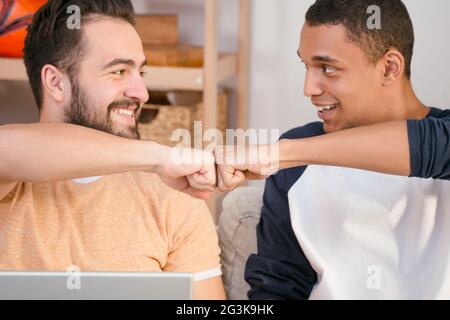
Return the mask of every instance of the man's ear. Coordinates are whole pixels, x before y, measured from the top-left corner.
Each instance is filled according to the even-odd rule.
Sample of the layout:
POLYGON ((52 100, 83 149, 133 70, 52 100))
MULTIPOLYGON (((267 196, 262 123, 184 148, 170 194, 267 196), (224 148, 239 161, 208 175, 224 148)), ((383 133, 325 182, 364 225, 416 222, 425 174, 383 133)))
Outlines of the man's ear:
POLYGON ((385 54, 382 59, 383 67, 383 86, 389 85, 395 81, 403 75, 405 71, 405 61, 403 56, 398 50, 394 49, 389 49, 385 54))
POLYGON ((47 92, 47 93, 51 99, 58 103, 62 103, 66 99, 69 94, 67 86, 67 77, 56 68, 55 66, 47 64, 42 68, 41 75, 41 79, 43 86, 43 92, 47 92))

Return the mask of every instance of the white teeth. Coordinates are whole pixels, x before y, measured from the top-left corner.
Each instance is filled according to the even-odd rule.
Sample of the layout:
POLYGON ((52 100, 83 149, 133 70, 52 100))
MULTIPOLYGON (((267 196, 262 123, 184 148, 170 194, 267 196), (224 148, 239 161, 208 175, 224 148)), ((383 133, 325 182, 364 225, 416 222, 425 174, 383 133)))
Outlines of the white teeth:
POLYGON ((115 109, 114 112, 120 115, 124 115, 128 116, 133 117, 134 114, 133 111, 125 109, 115 109))
POLYGON ((318 110, 322 112, 325 111, 327 111, 333 109, 337 107, 337 104, 333 104, 335 105, 331 105, 318 107, 318 110))

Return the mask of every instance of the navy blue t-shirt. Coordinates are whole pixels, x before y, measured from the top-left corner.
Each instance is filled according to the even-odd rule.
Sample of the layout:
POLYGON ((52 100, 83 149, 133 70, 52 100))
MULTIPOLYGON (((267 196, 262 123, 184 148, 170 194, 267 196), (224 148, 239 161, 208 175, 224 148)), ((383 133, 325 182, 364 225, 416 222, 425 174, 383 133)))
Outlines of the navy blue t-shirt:
MULTIPOLYGON (((245 277, 251 288, 248 294, 250 299, 308 299, 317 280, 317 275, 304 253, 294 233, 291 222, 288 197, 289 190, 301 177, 308 166, 303 166, 279 171, 276 175, 269 177, 266 182, 260 221, 257 227, 257 253, 250 256, 246 264, 245 277)), ((450 110, 442 110, 432 107, 427 117, 422 120, 408 120, 407 124, 410 147, 411 169, 411 177, 442 179, 450 180, 450 110)), ((283 135, 281 139, 298 139, 324 135, 323 123, 315 122, 289 131, 283 135)))
POLYGON ((442 110, 432 107, 430 112, 426 118, 422 120, 408 120, 408 132, 410 147, 411 169, 411 177, 441 179, 450 180, 450 110, 442 110))

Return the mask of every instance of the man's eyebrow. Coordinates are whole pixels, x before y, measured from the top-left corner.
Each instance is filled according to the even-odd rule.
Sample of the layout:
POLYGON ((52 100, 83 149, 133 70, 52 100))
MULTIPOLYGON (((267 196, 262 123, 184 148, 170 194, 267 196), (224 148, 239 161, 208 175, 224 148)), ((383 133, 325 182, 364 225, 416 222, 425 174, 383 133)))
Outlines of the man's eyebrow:
MULTIPOLYGON (((333 58, 329 56, 313 56, 311 60, 315 62, 335 63, 337 63, 341 62, 337 59, 333 58)), ((299 50, 298 52, 297 50, 297 54, 300 59, 304 62, 304 60, 301 55, 299 50)))
MULTIPOLYGON (((104 70, 116 65, 123 64, 133 67, 136 65, 134 61, 130 59, 125 59, 117 58, 104 65, 103 70, 104 70)), ((145 61, 141 64, 141 68, 145 66, 147 64, 147 60, 143 60, 145 61)))
POLYGON ((329 56, 314 56, 312 59, 312 61, 319 62, 333 63, 337 63, 340 62, 340 61, 336 59, 329 56))

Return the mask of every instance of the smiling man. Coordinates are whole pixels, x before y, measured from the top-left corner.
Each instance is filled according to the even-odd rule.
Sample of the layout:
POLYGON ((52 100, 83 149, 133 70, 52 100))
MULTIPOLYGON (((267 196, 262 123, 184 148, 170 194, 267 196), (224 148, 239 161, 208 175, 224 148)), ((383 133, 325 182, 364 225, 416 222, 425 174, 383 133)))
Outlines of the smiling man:
MULTIPOLYGON (((148 100, 148 94, 143 82, 138 75, 143 74, 146 61, 140 41, 132 25, 126 25, 100 17, 94 16, 90 19, 98 19, 95 24, 89 23, 89 18, 85 19, 84 31, 86 36, 85 48, 95 48, 96 52, 87 56, 83 63, 76 70, 78 77, 74 74, 72 86, 73 97, 70 105, 65 111, 65 122, 88 127, 131 139, 139 139, 138 121, 141 105, 148 100), (114 41, 104 41, 105 34, 114 34, 114 41), (125 91, 125 85, 129 85, 132 89, 121 98, 121 93, 125 91), (126 78, 131 79, 135 83, 127 83, 126 78), (118 54, 124 51, 123 46, 126 46, 126 53, 118 54), (126 77, 131 73, 135 77, 126 77), (96 97, 90 100, 89 95, 96 97), (93 83, 97 84, 91 87, 93 83)), ((44 71, 52 72, 50 65, 44 71)), ((43 116, 42 121, 52 120, 43 116)), ((35 71, 31 69, 31 74, 35 71)))
MULTIPOLYGON (((255 299, 437 299, 450 297, 450 261, 448 254, 450 249, 449 184, 450 164, 448 148, 450 112, 426 106, 416 97, 410 80, 414 38, 413 26, 406 8, 400 0, 318 0, 308 10, 302 31, 298 54, 307 67, 304 94, 311 98, 321 120, 292 130, 283 135, 279 143, 279 165, 282 170, 267 179, 260 222, 257 228, 257 254, 251 255, 247 263, 245 277, 251 287, 249 297, 255 299), (367 7, 377 5, 381 10, 381 29, 367 29, 367 7), (376 171, 381 173, 368 172, 342 167, 351 167, 376 171), (412 179, 407 177, 439 178, 439 180, 412 179)), ((234 165, 226 164, 219 167, 219 184, 233 188, 233 177, 242 177, 245 170, 258 174, 262 165, 249 164, 234 165)))
POLYGON ((25 44, 25 62, 30 82, 40 113, 40 124, 11 125, 0 127, 0 240, 0 270, 28 270, 66 271, 68 267, 75 265, 84 271, 194 272, 194 299, 218 299, 225 298, 221 277, 218 242, 214 224, 204 201, 189 196, 205 199, 215 186, 215 168, 213 156, 209 153, 195 150, 184 150, 203 160, 198 163, 175 164, 172 149, 150 141, 139 141, 137 122, 142 105, 148 100, 148 93, 142 78, 146 61, 141 41, 133 26, 134 10, 129 0, 77 0, 69 1, 51 0, 35 14, 25 44), (81 30, 67 28, 68 8, 72 5, 79 6, 82 17, 81 30), (192 187, 199 183, 203 184, 200 191, 192 187))
POLYGON ((297 53, 307 69, 304 92, 318 109, 318 117, 323 120, 326 133, 359 126, 407 118, 421 119, 428 114, 429 108, 420 102, 414 93, 410 79, 414 40, 413 26, 405 7, 400 1, 381 1, 377 2, 382 12, 382 26, 380 30, 368 28, 366 22, 368 18, 367 9, 370 5, 364 1, 357 4, 352 1, 338 1, 334 3, 327 1, 319 1, 308 10, 306 22, 302 30, 300 47, 297 53), (351 6, 355 6, 355 16, 351 15, 351 6), (394 18, 397 13, 401 15, 398 20, 394 18))

